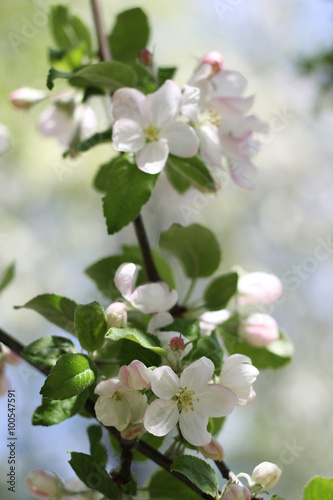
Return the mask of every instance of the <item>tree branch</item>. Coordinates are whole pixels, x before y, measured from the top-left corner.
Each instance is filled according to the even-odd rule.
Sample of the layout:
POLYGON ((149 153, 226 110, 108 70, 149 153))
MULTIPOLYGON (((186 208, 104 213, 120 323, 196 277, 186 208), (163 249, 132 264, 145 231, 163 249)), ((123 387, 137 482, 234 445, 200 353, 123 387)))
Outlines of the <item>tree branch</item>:
POLYGON ((99 56, 102 61, 111 61, 111 55, 107 38, 105 37, 102 22, 102 18, 99 6, 98 0, 90 0, 92 10, 98 39, 99 51, 99 56))

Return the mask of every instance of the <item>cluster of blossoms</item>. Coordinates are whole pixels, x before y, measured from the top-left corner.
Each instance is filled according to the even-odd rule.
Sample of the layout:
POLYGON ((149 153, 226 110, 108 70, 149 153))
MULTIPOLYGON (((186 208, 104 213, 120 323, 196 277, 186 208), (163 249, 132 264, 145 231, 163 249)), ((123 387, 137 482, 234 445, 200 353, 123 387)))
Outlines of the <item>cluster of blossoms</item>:
POLYGON ((0 342, 0 396, 5 395, 10 387, 10 384, 6 376, 5 371, 5 367, 6 363, 10 365, 15 365, 20 364, 21 358, 12 351, 6 346, 0 342))
POLYGON ((251 500, 252 496, 272 488, 278 483, 282 473, 281 469, 275 464, 268 462, 263 462, 254 468, 251 478, 248 474, 241 473, 237 476, 245 476, 248 482, 248 487, 243 486, 240 482, 233 484, 229 484, 225 487, 221 498, 225 500, 251 500))

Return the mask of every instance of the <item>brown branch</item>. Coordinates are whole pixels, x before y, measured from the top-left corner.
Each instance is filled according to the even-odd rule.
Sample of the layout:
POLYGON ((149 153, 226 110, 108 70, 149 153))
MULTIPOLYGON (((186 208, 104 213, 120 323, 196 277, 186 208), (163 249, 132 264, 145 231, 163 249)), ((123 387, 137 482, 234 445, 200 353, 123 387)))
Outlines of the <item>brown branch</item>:
POLYGON ((90 0, 91 6, 93 13, 94 21, 98 38, 99 52, 100 59, 103 61, 111 61, 112 57, 111 56, 110 50, 107 38, 105 37, 103 28, 101 12, 100 11, 99 4, 98 0, 90 0))

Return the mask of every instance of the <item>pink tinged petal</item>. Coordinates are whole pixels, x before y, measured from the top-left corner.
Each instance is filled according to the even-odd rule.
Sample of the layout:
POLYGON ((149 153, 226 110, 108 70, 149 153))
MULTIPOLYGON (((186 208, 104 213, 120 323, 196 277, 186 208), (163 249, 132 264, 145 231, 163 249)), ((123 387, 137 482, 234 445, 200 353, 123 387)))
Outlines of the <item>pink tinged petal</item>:
POLYGON ((120 119, 114 124, 113 129, 112 138, 113 142, 113 146, 116 151, 127 152, 136 152, 143 148, 145 144, 146 140, 145 134, 143 133, 142 128, 138 123, 132 120, 128 119, 120 119))
POLYGON ((229 311, 226 309, 220 309, 222 310, 214 311, 208 311, 204 313, 200 316, 200 320, 204 321, 203 322, 212 324, 214 326, 218 325, 229 319, 230 315, 231 315, 229 311))
POLYGON ((229 160, 228 162, 229 166, 230 174, 235 184, 244 189, 253 191, 254 187, 253 183, 248 179, 255 174, 257 170, 255 166, 249 161, 241 161, 229 160))
POLYGON ((168 157, 169 151, 167 144, 158 141, 154 141, 146 144, 141 151, 137 152, 135 157, 138 168, 143 171, 150 174, 156 174, 162 171, 166 163, 168 157))
POLYGON ((181 104, 181 114, 185 116, 192 122, 198 123, 198 108, 200 97, 200 90, 198 87, 194 87, 189 85, 184 85, 183 90, 181 104))
POLYGON ((118 401, 114 398, 110 397, 104 397, 100 396, 97 401, 95 405, 95 410, 97 419, 104 425, 109 426, 114 426, 120 431, 124 430, 130 422, 131 418, 131 408, 129 403, 125 397, 118 401))
POLYGON ((211 417, 222 417, 230 414, 234 409, 238 402, 238 397, 232 390, 227 387, 217 384, 209 384, 204 388, 195 392, 195 397, 194 408, 211 417), (198 403, 197 399, 201 400, 198 403))
POLYGON ((144 426, 147 431, 156 436, 164 436, 173 429, 176 425, 179 419, 179 413, 177 407, 177 402, 172 400, 168 400, 158 399, 148 406, 144 418, 144 426))
POLYGON ((222 70, 212 79, 212 83, 214 87, 215 91, 215 95, 218 97, 236 97, 241 96, 245 89, 247 85, 247 81, 245 77, 238 72, 232 71, 222 70))
POLYGON ((45 470, 34 470, 29 473, 26 479, 26 485, 28 489, 35 497, 40 498, 49 498, 60 497, 63 490, 63 486, 62 482, 57 475, 54 474, 45 470))
POLYGON ((140 390, 150 387, 150 378, 151 372, 141 361, 135 360, 127 366, 122 366, 119 371, 119 377, 120 383, 126 387, 131 389, 140 390))
POLYGON ((191 390, 195 390, 200 388, 206 385, 211 379, 213 375, 214 371, 214 366, 213 362, 209 359, 205 357, 201 357, 200 359, 196 361, 186 368, 185 368, 180 377, 180 387, 187 387, 191 390))
POLYGON ((246 273, 238 279, 238 291, 240 295, 239 300, 242 304, 268 304, 277 300, 282 295, 282 284, 278 277, 272 274, 261 272, 246 273))
POLYGON ((211 72, 214 76, 215 75, 220 72, 222 68, 223 62, 222 54, 218 51, 212 51, 207 54, 201 59, 200 64, 209 64, 211 67, 211 72))
POLYGON ((148 333, 152 333, 153 334, 158 330, 174 322, 173 316, 170 313, 166 312, 160 312, 158 313, 152 317, 148 324, 147 331, 148 333))
POLYGON ((214 125, 208 124, 203 126, 198 130, 198 134, 200 141, 200 150, 204 161, 208 164, 214 166, 221 166, 221 154, 222 152, 220 138, 218 133, 218 129, 214 125))
POLYGON ((241 485, 233 484, 229 484, 231 485, 228 485, 222 497, 221 496, 221 500, 251 500, 251 492, 245 487, 241 485))
POLYGON ((124 297, 130 300, 132 290, 134 289, 140 267, 132 263, 124 263, 117 269, 114 280, 115 284, 117 288, 124 297))
POLYGON ((45 137, 56 137, 62 146, 69 147, 78 127, 78 124, 70 113, 54 105, 53 105, 48 108, 39 116, 38 127, 39 132, 45 137))
POLYGON ((163 302, 161 306, 161 311, 166 311, 168 310, 175 305, 178 299, 178 294, 176 290, 170 290, 167 284, 163 282, 159 282, 159 283, 164 290, 164 295, 163 302))
POLYGON ((179 114, 181 98, 181 92, 178 86, 172 80, 167 80, 159 90, 147 96, 144 105, 144 114, 149 124, 154 124, 157 128, 161 128, 165 125, 175 120, 179 114))
POLYGON ((251 315, 242 322, 241 329, 241 337, 249 343, 249 344, 259 348, 267 346, 271 342, 279 338, 279 328, 277 323, 274 318, 269 315, 260 313, 256 313, 251 315))
POLYGON ((120 384, 118 379, 109 379, 99 383, 96 387, 94 393, 97 394, 101 396, 105 396, 109 397, 113 395, 119 388, 120 384))
POLYGON ((160 138, 166 140, 171 154, 181 157, 185 157, 186 158, 195 156, 198 150, 199 144, 199 140, 193 128, 188 125, 188 124, 180 122, 172 122, 167 125, 162 129, 160 134, 160 138))
POLYGON ((179 419, 179 423, 181 432, 183 436, 188 442, 194 446, 204 446, 210 443, 212 436, 207 430, 208 419, 207 415, 200 412, 196 410, 192 411, 183 409, 180 414, 179 419))
POLYGON ((166 366, 161 367, 157 368, 151 373, 151 388, 154 393, 160 398, 169 400, 178 392, 180 385, 179 378, 170 367, 166 366))
POLYGON ((147 124, 143 116, 143 108, 146 97, 143 93, 135 89, 123 88, 116 91, 113 95, 112 101, 113 107, 113 115, 116 120, 126 118, 137 122, 144 128, 147 124))
POLYGON ((252 106, 254 101, 254 96, 250 96, 246 98, 240 97, 235 97, 215 98, 210 101, 210 107, 219 114, 224 118, 222 119, 227 119, 236 115, 243 115, 247 113, 252 106))

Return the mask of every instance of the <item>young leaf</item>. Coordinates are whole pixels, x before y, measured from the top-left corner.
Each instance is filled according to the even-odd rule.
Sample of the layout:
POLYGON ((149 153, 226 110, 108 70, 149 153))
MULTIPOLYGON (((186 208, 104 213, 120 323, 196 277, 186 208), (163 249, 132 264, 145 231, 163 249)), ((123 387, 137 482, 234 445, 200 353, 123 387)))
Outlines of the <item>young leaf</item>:
POLYGON ((78 306, 75 312, 75 327, 79 341, 83 349, 87 350, 88 352, 92 352, 101 348, 103 344, 105 334, 107 331, 106 317, 105 316, 104 310, 98 302, 95 301, 88 304, 78 306))
POLYGON ((214 374, 218 376, 221 370, 223 357, 223 351, 216 336, 215 331, 211 335, 199 339, 194 345, 192 349, 185 359, 189 359, 193 362, 199 359, 204 356, 212 360, 214 364, 215 368, 214 374))
POLYGON ((56 336, 47 336, 34 341, 23 349, 22 354, 28 361, 47 367, 53 367, 62 355, 70 352, 73 353, 77 352, 74 344, 67 338, 56 336))
POLYGON ((0 292, 1 292, 11 283, 14 278, 15 274, 15 262, 12 262, 5 270, 1 278, 0 279, 0 292))
POLYGON ((303 500, 333 500, 333 478, 324 478, 319 476, 315 476, 309 481, 305 487, 303 494, 303 500))
POLYGON ((119 13, 116 19, 116 22, 109 37, 109 43, 113 59, 124 62, 134 62, 138 56, 139 51, 146 48, 149 39, 150 29, 148 19, 144 11, 139 8, 135 8, 119 13))
POLYGON ((50 426, 55 425, 73 416, 81 411, 88 396, 88 391, 84 391, 76 396, 62 401, 50 399, 43 397, 41 406, 37 407, 33 415, 32 420, 32 425, 50 426))
POLYGON ((166 171, 169 179, 174 188, 181 193, 185 192, 191 186, 202 192, 216 192, 216 189, 214 181, 208 169, 199 157, 196 156, 191 158, 181 158, 173 155, 169 155, 166 166, 166 171))
POLYGON ((109 500, 117 500, 119 497, 119 491, 115 483, 103 467, 91 456, 83 453, 71 452, 71 459, 69 463, 78 477, 88 488, 99 491, 101 493, 109 500))
POLYGON ((103 209, 108 229, 108 234, 113 234, 119 231, 135 219, 140 214, 141 208, 149 199, 157 180, 158 176, 145 173, 138 169, 136 165, 123 158, 115 164, 110 173, 106 195, 103 199, 103 209))
POLYGON ((208 229, 198 224, 192 224, 186 227, 179 224, 173 224, 168 230, 160 234, 159 244, 160 248, 173 254, 180 260, 188 277, 195 279, 199 277, 208 277, 216 271, 219 265, 221 257, 219 245, 213 233, 208 229))
POLYGON ((76 48, 80 45, 84 47, 86 53, 90 55, 92 50, 92 43, 89 29, 86 26, 79 17, 70 15, 67 7, 63 5, 53 5, 50 10, 49 23, 51 31, 59 49, 63 50, 76 48))
POLYGON ((199 495, 193 491, 178 479, 164 470, 160 469, 153 475, 151 479, 147 489, 148 489, 150 499, 159 500, 173 500, 177 499, 186 500, 199 500, 199 495))
POLYGON ((45 397, 56 400, 63 400, 74 396, 80 393, 94 382, 96 377, 97 369, 93 362, 85 355, 77 353, 66 353, 57 362, 46 379, 44 384, 41 389, 40 394, 45 397))
POLYGON ((126 327, 128 328, 113 328, 109 329, 105 337, 111 340, 116 341, 123 339, 126 339, 139 344, 146 349, 152 350, 158 354, 166 356, 165 350, 161 348, 158 344, 158 340, 156 336, 143 333, 139 330, 132 328, 126 327))
POLYGON ((200 490, 209 495, 216 497, 218 492, 218 479, 216 474, 212 467, 203 460, 193 456, 187 455, 177 456, 171 466, 171 471, 176 471, 184 475, 197 486, 200 490))
POLYGON ((175 67, 159 67, 158 69, 157 76, 158 86, 160 87, 164 84, 166 80, 170 79, 170 81, 174 77, 177 70, 177 68, 175 67))
POLYGON ((131 67, 122 63, 115 61, 108 61, 90 65, 80 69, 74 73, 74 75, 69 79, 69 83, 74 86, 81 87, 87 87, 91 86, 98 87, 108 90, 109 92, 113 92, 122 87, 131 87, 135 86, 136 80, 136 75, 131 67))
POLYGON ((75 302, 70 299, 54 294, 43 294, 37 296, 22 306, 15 306, 14 309, 27 308, 35 311, 52 323, 70 333, 75 335, 74 320, 74 316, 77 305, 75 302))
POLYGON ((238 274, 233 272, 225 274, 215 279, 209 284, 204 293, 205 305, 209 310, 213 311, 225 308, 232 297, 236 294, 237 290, 238 274))
POLYGON ((97 461, 99 465, 105 467, 107 460, 107 452, 105 446, 100 442, 102 438, 102 430, 101 426, 97 425, 93 425, 88 427, 87 431, 89 439, 90 445, 90 453, 92 457, 97 461))
POLYGON ((51 67, 49 71, 47 76, 46 85, 49 90, 52 90, 54 86, 54 80, 58 78, 63 79, 68 79, 72 77, 74 73, 70 73, 56 70, 55 68, 51 67))

